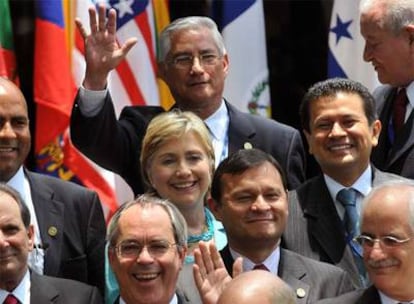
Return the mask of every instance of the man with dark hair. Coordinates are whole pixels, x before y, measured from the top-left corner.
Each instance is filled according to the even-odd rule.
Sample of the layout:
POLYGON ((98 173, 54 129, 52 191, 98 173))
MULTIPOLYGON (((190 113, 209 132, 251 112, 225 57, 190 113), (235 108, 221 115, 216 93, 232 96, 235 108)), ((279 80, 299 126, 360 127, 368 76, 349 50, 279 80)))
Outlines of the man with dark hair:
POLYGON ((309 145, 309 151, 320 165, 322 174, 309 180, 295 190, 289 193, 289 219, 283 239, 285 247, 308 257, 337 265, 351 274, 354 284, 361 286, 367 284, 361 249, 353 239, 359 232, 359 219, 361 201, 370 191, 373 186, 390 179, 398 179, 398 176, 384 173, 370 165, 371 149, 377 145, 381 124, 376 116, 373 98, 365 87, 355 81, 336 78, 316 83, 307 91, 300 108, 302 126, 309 145))
POLYGON ((32 270, 40 274, 78 280, 98 287, 104 293, 104 269, 105 222, 101 203, 96 193, 78 185, 52 177, 31 172, 24 168, 24 163, 29 153, 31 144, 31 136, 29 128, 29 120, 26 101, 19 88, 10 81, 4 78, 0 78, 0 182, 4 182, 18 191, 23 198, 31 213, 31 220, 35 230, 34 239, 34 249, 29 255, 29 264, 32 270))
POLYGON ((27 206, 23 202, 18 192, 5 184, 0 183, 0 303, 31 303, 35 304, 40 303, 61 303, 98 304, 103 303, 97 287, 92 287, 80 282, 40 275, 35 272, 30 270, 28 266, 28 260, 29 252, 33 251, 34 239, 34 227, 30 223, 30 212, 27 206))
POLYGON ((297 303, 311 303, 317 300, 330 297, 334 294, 338 295, 353 289, 349 275, 339 268, 304 257, 280 247, 281 236, 286 226, 288 215, 288 205, 285 175, 280 166, 274 158, 265 152, 256 149, 240 150, 230 156, 219 165, 213 179, 211 197, 208 202, 217 219, 221 220, 227 234, 228 244, 220 253, 228 272, 232 273, 233 262, 239 257, 243 257, 243 271, 249 271, 255 269, 265 269, 282 278, 295 292, 297 303))
MULTIPOLYGON (((217 165, 226 157, 241 148, 254 147, 268 152, 279 161, 288 174, 288 184, 290 189, 294 189, 305 180, 305 153, 299 132, 291 127, 269 119, 242 112, 225 100, 223 94, 225 81, 229 68, 229 61, 222 37, 214 21, 207 17, 193 16, 175 20, 160 33, 160 54, 158 60, 158 73, 168 86, 175 100, 174 107, 186 111, 192 111, 204 120, 210 131, 217 165)), ((98 8, 98 18, 94 7, 89 10, 91 34, 88 35, 83 25, 78 21, 77 25, 85 41, 86 72, 83 83, 75 102, 71 118, 71 138, 76 147, 83 153, 97 163, 123 177, 136 194, 144 193, 139 160, 142 140, 149 120, 164 110, 159 107, 127 106, 123 110, 118 121, 116 118, 113 103, 107 87, 107 79, 109 74, 126 56, 129 50, 137 42, 136 38, 131 38, 123 46, 119 46, 115 36, 116 24, 116 10, 109 9, 107 21, 105 7, 102 3, 98 8)))
POLYGON ((384 84, 376 89, 373 94, 376 101, 377 111, 383 127, 379 136, 378 145, 373 151, 371 159, 374 165, 381 170, 394 173, 409 178, 414 178, 414 110, 414 60, 413 44, 414 40, 414 2, 410 0, 361 0, 360 5, 360 25, 361 33, 365 40, 365 45, 363 57, 365 61, 371 62, 377 72, 379 81, 384 84))

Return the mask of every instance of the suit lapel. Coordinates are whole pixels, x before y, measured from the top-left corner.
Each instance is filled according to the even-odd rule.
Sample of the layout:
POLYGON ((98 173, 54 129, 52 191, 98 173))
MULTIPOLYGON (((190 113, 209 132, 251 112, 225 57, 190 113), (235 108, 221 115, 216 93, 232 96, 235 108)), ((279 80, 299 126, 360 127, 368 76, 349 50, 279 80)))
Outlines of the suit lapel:
POLYGON ((255 130, 249 121, 245 119, 244 114, 240 112, 235 108, 227 102, 226 103, 227 108, 229 116, 229 128, 228 132, 229 142, 229 155, 241 149, 243 149, 246 143, 250 143, 253 147, 252 140, 256 134, 255 130))
POLYGON ((232 268, 234 261, 234 260, 230 252, 229 245, 226 245, 220 252, 220 254, 222 258, 226 268, 227 272, 232 276, 232 268))
POLYGON ((302 191, 298 191, 298 198, 300 202, 308 202, 307 206, 302 206, 304 215, 308 220, 308 230, 311 239, 314 239, 329 258, 331 262, 344 269, 350 274, 354 282, 358 285, 359 279, 358 268, 357 270, 351 250, 346 244, 344 236, 345 234, 342 222, 338 215, 335 205, 332 199, 322 175, 320 175, 309 183, 308 187, 304 187, 302 191))
POLYGON ((61 249, 63 240, 64 222, 64 205, 62 202, 58 201, 53 198, 54 194, 52 189, 45 184, 39 181, 37 175, 27 171, 26 172, 30 185, 32 199, 35 210, 43 245, 47 244, 48 247, 45 252, 44 273, 53 276, 58 274, 60 266, 61 249))
POLYGON ((33 272, 31 272, 30 303, 35 304, 43 303, 41 304, 55 303, 59 296, 59 292, 55 289, 53 285, 46 284, 42 277, 33 272))
POLYGON ((356 303, 357 304, 368 304, 366 303, 373 304, 381 304, 381 302, 379 294, 376 288, 372 285, 364 291, 362 295, 358 300, 356 303))
MULTIPOLYGON (((287 250, 281 248, 280 255, 280 260, 278 268, 278 276, 291 287, 296 294, 301 294, 308 295, 310 291, 310 287, 307 283, 303 282, 303 278, 305 278, 307 274, 302 265, 301 261, 297 260, 296 256, 292 254, 287 250)), ((307 303, 307 296, 301 298, 299 297, 296 298, 296 303, 307 303)))
POLYGON ((322 175, 320 175, 314 180, 302 191, 298 191, 298 198, 300 202, 304 202, 308 201, 307 205, 302 207, 305 217, 308 218, 308 230, 312 238, 314 238, 331 260, 335 263, 337 263, 341 260, 346 244, 343 238, 338 239, 338 235, 343 235, 344 233, 342 223, 338 215, 335 207, 322 175))
POLYGON ((408 119, 404 125, 404 127, 400 135, 396 139, 389 152, 388 163, 388 167, 390 167, 408 150, 414 145, 414 111, 412 111, 408 119))

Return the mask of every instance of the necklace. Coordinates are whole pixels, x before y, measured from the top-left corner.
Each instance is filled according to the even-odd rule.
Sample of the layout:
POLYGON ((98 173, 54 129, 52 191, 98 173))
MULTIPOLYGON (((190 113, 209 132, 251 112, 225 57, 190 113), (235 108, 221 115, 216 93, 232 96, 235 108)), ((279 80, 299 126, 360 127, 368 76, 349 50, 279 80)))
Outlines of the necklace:
POLYGON ((200 233, 202 234, 196 235, 189 235, 187 239, 187 244, 197 243, 202 240, 203 241, 207 241, 212 239, 214 234, 214 229, 213 216, 210 211, 206 208, 205 209, 205 220, 207 228, 207 231, 200 233))

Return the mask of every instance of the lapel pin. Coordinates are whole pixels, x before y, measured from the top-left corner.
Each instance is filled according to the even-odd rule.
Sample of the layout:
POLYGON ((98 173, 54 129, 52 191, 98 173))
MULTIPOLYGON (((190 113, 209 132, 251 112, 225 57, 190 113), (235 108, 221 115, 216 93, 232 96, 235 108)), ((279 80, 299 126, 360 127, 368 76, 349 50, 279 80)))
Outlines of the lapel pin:
POLYGON ((298 288, 296 291, 297 296, 300 298, 304 298, 306 294, 306 291, 302 288, 298 288))
POLYGON ((50 226, 48 229, 48 233, 51 237, 55 237, 56 236, 58 231, 56 227, 54 226, 50 226))
POLYGON ((252 149, 253 147, 251 143, 249 142, 245 142, 243 147, 245 148, 243 149, 249 150, 247 149, 252 149))

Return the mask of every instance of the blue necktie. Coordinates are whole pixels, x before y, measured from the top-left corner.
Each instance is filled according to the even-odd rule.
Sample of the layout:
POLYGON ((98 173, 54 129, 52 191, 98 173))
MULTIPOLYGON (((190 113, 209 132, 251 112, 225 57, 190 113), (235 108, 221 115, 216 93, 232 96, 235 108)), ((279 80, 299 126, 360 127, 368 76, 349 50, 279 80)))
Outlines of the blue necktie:
POLYGON ((344 188, 338 192, 337 196, 337 200, 344 206, 345 210, 344 224, 348 234, 348 238, 351 239, 355 237, 359 232, 359 218, 356 206, 356 202, 357 194, 356 190, 349 188, 344 188))
POLYGON ((356 264, 360 275, 361 282, 365 285, 368 283, 366 277, 366 273, 362 257, 362 247, 352 239, 359 234, 359 217, 356 206, 357 192, 354 188, 344 188, 338 192, 337 196, 337 200, 344 206, 345 210, 344 224, 347 234, 346 240, 352 251, 354 258, 356 264))

